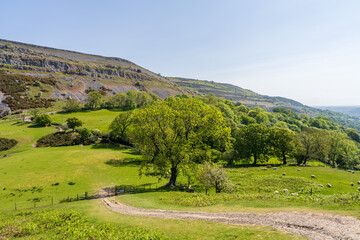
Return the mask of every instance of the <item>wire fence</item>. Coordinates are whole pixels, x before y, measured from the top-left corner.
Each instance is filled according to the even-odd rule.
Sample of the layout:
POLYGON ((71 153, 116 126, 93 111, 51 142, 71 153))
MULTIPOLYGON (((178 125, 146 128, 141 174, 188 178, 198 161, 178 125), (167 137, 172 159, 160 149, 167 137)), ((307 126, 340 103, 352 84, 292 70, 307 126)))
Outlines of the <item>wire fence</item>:
POLYGON ((163 187, 158 186, 146 185, 135 186, 133 185, 115 185, 117 186, 103 188, 101 191, 87 191, 80 193, 74 194, 70 194, 66 196, 61 197, 57 196, 53 197, 52 196, 48 196, 44 198, 34 198, 30 200, 24 201, 14 201, 11 208, 7 209, 11 211, 16 210, 29 210, 35 208, 42 207, 46 207, 63 203, 79 201, 110 197, 124 194, 129 193, 133 194, 135 193, 139 193, 157 191, 163 191, 163 187))

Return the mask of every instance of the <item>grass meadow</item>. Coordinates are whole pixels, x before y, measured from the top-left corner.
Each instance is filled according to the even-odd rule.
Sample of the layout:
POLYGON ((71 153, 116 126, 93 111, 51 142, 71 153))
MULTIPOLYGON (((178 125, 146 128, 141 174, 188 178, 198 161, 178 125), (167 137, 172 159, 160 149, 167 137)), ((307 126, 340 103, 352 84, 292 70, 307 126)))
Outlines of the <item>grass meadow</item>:
MULTIPOLYGON (((135 207, 217 212, 245 211, 250 212, 289 211, 320 211, 333 212, 360 217, 358 210, 360 205, 356 198, 359 194, 357 181, 360 181, 360 172, 352 173, 313 163, 313 167, 300 167, 292 166, 264 169, 264 167, 232 167, 226 168, 229 177, 237 186, 234 194, 216 194, 211 192, 209 196, 202 193, 190 193, 178 191, 155 191, 153 187, 165 185, 166 181, 147 176, 139 176, 138 170, 142 158, 135 150, 114 145, 98 144, 82 146, 35 148, 36 140, 43 136, 56 131, 54 127, 39 128, 20 121, 0 121, 0 137, 13 138, 19 142, 15 148, 0 153, 0 230, 0 236, 15 238, 16 233, 7 231, 13 227, 28 222, 19 231, 19 236, 33 239, 50 238, 54 237, 53 233, 57 231, 66 234, 55 236, 61 239, 73 234, 82 240, 107 228, 115 236, 122 235, 140 239, 305 239, 302 237, 279 231, 270 227, 242 226, 191 220, 162 219, 122 215, 110 211, 97 199, 60 203, 68 198, 82 197, 87 192, 91 193, 104 192, 105 188, 117 185, 152 186, 152 190, 147 190, 134 194, 124 194, 117 197, 119 201, 135 207), (59 226, 52 228, 41 227, 41 231, 33 227, 45 221, 44 216, 59 221, 59 226), (77 223, 70 231, 63 218, 58 217, 62 214, 70 214, 77 223), (86 236, 75 235, 81 229, 87 229, 86 236), (291 193, 298 193, 298 196, 290 196, 291 193), (326 187, 327 182, 331 184, 331 188, 326 187), (276 196, 273 191, 280 191, 276 196), (345 195, 349 198, 344 202, 345 195), (356 186, 351 186, 352 181, 356 186), (315 174, 316 178, 310 176, 315 174), (212 233, 210 238, 208 232, 212 233), (324 185, 323 189, 319 184, 324 185)), ((91 112, 57 113, 51 116, 55 122, 63 122, 69 117, 76 117, 82 120, 85 127, 106 132, 109 125, 119 111, 100 110, 91 112)), ((185 178, 180 177, 180 184, 186 182, 185 178)), ((275 159, 271 163, 278 163, 275 159)), ((106 234, 102 237, 109 238, 106 234)))

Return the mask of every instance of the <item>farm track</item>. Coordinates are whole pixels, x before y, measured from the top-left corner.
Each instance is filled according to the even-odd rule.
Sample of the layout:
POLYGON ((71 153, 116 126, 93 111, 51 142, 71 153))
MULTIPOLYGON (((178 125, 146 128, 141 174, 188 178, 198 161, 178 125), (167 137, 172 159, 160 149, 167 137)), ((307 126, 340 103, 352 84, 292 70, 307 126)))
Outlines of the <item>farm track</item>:
POLYGON ((122 204, 118 202, 112 197, 102 199, 103 203, 111 210, 115 212, 127 215, 131 215, 166 218, 194 220, 200 220, 216 222, 239 225, 253 225, 270 226, 275 228, 281 230, 307 237, 308 239, 319 240, 335 239, 338 240, 360 240, 360 221, 354 217, 317 213, 308 213, 286 212, 260 214, 248 213, 214 213, 183 211, 177 211, 154 209, 140 209, 122 204))

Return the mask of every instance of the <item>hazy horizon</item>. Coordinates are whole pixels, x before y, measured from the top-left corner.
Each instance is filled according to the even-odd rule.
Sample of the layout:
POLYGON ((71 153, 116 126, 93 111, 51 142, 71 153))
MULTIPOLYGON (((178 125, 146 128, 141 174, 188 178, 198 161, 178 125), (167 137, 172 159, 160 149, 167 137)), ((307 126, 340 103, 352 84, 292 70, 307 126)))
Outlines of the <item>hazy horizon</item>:
POLYGON ((360 96, 357 91, 360 87, 360 68, 360 17, 358 13, 360 9, 360 2, 356 1, 280 1, 183 1, 179 2, 159 1, 123 1, 75 1, 51 2, 39 1, 8 1, 3 3, 0 12, 0 38, 39 45, 113 57, 125 58, 150 70, 165 76, 177 76, 232 84, 265 95, 289 98, 310 106, 350 106, 360 104, 360 96), (15 17, 17 21, 9 21, 15 17))

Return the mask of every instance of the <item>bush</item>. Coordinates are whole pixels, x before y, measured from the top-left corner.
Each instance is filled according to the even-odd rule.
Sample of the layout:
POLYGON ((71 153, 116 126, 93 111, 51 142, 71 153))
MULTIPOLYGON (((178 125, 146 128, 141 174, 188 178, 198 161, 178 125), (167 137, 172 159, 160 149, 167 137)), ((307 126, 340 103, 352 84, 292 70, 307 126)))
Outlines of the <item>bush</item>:
POLYGON ((66 121, 66 123, 69 129, 70 128, 74 130, 77 126, 78 127, 82 126, 82 121, 75 117, 71 117, 73 118, 68 118, 66 121))
POLYGON ((0 151, 3 151, 8 150, 14 147, 18 142, 14 139, 0 138, 0 151))
POLYGON ((40 138, 37 142, 37 146, 40 147, 47 147, 52 146, 50 147, 64 146, 68 146, 75 145, 80 143, 79 135, 76 133, 72 133, 56 132, 58 133, 53 133, 40 138))
POLYGON ((51 125, 51 123, 52 121, 50 116, 46 114, 41 114, 43 115, 37 115, 39 116, 35 117, 34 122, 37 124, 35 125, 43 126, 47 126, 51 125))

